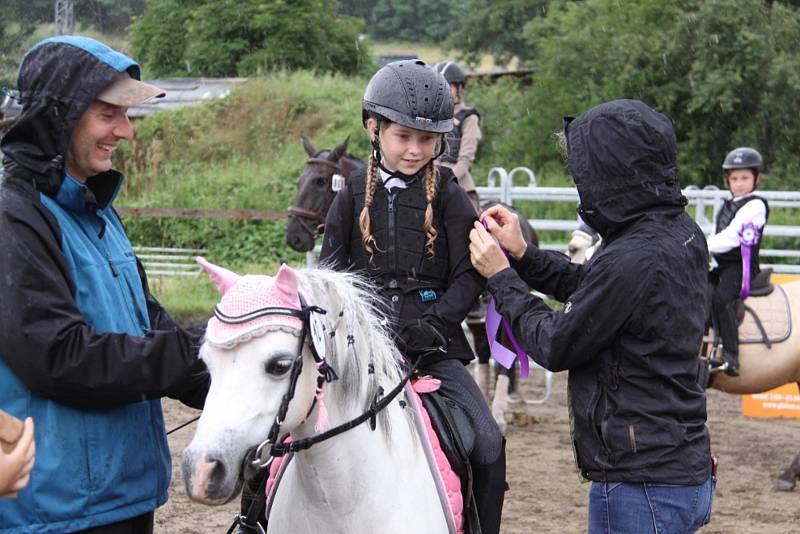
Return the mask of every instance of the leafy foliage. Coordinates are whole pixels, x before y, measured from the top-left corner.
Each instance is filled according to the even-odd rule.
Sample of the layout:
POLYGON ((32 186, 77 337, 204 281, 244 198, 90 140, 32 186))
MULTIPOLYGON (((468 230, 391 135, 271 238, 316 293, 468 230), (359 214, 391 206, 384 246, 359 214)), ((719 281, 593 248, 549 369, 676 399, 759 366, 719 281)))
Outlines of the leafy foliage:
MULTIPOLYGON (((73 0, 73 12, 76 23, 84 27, 92 27, 103 33, 121 33, 125 31, 134 16, 141 14, 144 8, 144 0, 73 0)), ((54 23, 54 0, 3 0, 2 13, 2 22, 32 25, 47 23, 54 23)))
POLYGON ((336 3, 331 0, 146 0, 145 14, 132 25, 131 36, 134 52, 153 76, 177 75, 228 76, 245 76, 262 74, 277 69, 312 69, 322 72, 354 73, 371 70, 366 49, 358 38, 363 22, 353 17, 335 14, 336 3))
POLYGON ((458 50, 463 54, 463 59, 470 65, 478 64, 483 53, 491 53, 499 63, 507 64, 512 58, 530 58, 535 56, 530 44, 521 31, 525 23, 536 18, 546 16, 549 0, 467 0, 458 23, 445 42, 445 46, 451 49, 458 50))
MULTIPOLYGON (((296 195, 297 179, 307 158, 300 141, 300 134, 308 135, 317 146, 331 148, 350 135, 350 152, 366 156, 369 144, 360 122, 360 100, 366 80, 335 75, 315 76, 307 72, 283 73, 261 80, 253 80, 236 89, 226 98, 204 103, 198 106, 160 112, 136 122, 136 137, 131 143, 122 143, 115 153, 115 166, 126 174, 126 183, 119 202, 127 206, 270 210, 284 213, 296 195)), ((286 220, 253 222, 218 220, 127 217, 125 222, 134 242, 150 245, 208 248, 210 258, 230 266, 249 262, 301 262, 303 256, 292 251, 285 244, 286 220)))
POLYGON ((441 42, 457 29, 461 15, 465 12, 465 6, 461 0, 378 0, 373 10, 371 23, 367 29, 370 36, 377 41, 389 39, 394 40, 404 40, 423 43, 437 43, 441 42))
POLYGON ((679 161, 683 184, 719 182, 719 166, 726 152, 737 145, 757 146, 779 180, 770 181, 769 188, 796 188, 800 183, 800 134, 793 110, 797 109, 800 86, 800 11, 790 6, 742 0, 682 0, 678 2, 598 0, 551 2, 547 17, 534 19, 525 26, 525 35, 541 69, 527 105, 533 111, 531 123, 523 124, 517 134, 529 139, 536 161, 557 161, 560 156, 550 140, 552 133, 560 128, 561 116, 579 113, 601 102, 616 98, 638 98, 673 118, 679 141, 679 161))
POLYGON ((462 0, 340 0, 339 12, 362 19, 366 24, 364 28, 365 33, 376 42, 395 41, 406 41, 423 44, 440 43, 457 29, 467 8, 462 0))

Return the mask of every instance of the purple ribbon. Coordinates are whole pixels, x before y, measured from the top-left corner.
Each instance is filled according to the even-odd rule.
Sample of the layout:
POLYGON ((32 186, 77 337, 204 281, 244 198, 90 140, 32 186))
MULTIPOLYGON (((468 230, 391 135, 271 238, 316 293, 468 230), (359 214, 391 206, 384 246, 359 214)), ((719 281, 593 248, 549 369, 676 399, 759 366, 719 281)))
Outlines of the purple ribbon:
POLYGON ((520 376, 526 379, 529 375, 529 367, 528 356, 519 345, 514 336, 508 321, 497 312, 494 298, 492 298, 487 308, 486 321, 486 330, 489 343, 491 356, 501 365, 507 369, 511 368, 516 358, 520 360, 520 376), (501 323, 505 332, 512 344, 514 352, 505 347, 496 338, 501 323))
POLYGON ((741 289, 739 298, 743 300, 747 298, 750 292, 751 272, 751 252, 753 247, 759 243, 761 234, 758 227, 753 222, 748 222, 742 226, 738 233, 741 246, 743 272, 741 289))
MULTIPOLYGON (((506 318, 497 312, 494 298, 492 298, 488 304, 485 322, 487 337, 489 344, 491 356, 501 365, 507 369, 511 368, 515 359, 519 358, 520 364, 520 377, 526 379, 529 375, 529 367, 528 356, 520 346, 514 336, 510 325, 506 318), (497 339, 497 334, 501 324, 514 349, 513 352, 501 344, 497 339)), ((509 257, 508 252, 498 243, 498 245, 507 257, 509 257)), ((481 222, 488 233, 488 226, 485 221, 481 222)))

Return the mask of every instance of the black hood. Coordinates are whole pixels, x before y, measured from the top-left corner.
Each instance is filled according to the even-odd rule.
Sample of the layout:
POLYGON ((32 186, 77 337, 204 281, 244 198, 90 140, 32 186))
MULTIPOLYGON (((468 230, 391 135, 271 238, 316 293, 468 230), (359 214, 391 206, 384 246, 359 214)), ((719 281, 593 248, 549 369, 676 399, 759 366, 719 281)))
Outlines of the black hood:
POLYGON ((0 147, 3 154, 6 179, 23 178, 33 182, 37 189, 51 196, 56 195, 64 176, 64 162, 73 130, 88 107, 98 94, 126 70, 134 79, 140 79, 140 67, 126 56, 91 38, 64 36, 44 40, 29 50, 23 59, 18 75, 18 88, 23 109, 16 122, 3 138, 0 147))
POLYGON ((683 212, 686 201, 681 193, 676 164, 677 149, 674 128, 670 119, 637 100, 615 100, 595 107, 565 125, 569 169, 577 187, 581 203, 581 216, 606 239, 636 220, 653 212, 683 212))

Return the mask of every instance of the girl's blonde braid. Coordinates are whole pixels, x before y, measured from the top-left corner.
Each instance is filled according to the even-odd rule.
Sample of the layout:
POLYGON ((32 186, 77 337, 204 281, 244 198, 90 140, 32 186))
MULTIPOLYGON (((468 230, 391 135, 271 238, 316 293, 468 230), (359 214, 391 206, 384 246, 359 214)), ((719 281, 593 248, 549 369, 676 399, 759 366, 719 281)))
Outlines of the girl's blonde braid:
POLYGON ((365 203, 359 217, 359 225, 362 235, 362 243, 365 249, 370 254, 370 263, 372 263, 375 250, 378 248, 374 236, 371 232, 371 222, 369 213, 369 209, 372 204, 376 188, 380 181, 378 174, 378 167, 376 159, 373 153, 369 159, 367 171, 367 180, 365 188, 365 203))
POLYGON ((433 209, 432 205, 436 192, 436 186, 438 175, 438 171, 431 160, 428 166, 424 181, 424 188, 427 204, 423 224, 423 228, 426 235, 426 242, 425 246, 429 257, 434 257, 434 242, 438 235, 437 231, 433 225, 433 209))

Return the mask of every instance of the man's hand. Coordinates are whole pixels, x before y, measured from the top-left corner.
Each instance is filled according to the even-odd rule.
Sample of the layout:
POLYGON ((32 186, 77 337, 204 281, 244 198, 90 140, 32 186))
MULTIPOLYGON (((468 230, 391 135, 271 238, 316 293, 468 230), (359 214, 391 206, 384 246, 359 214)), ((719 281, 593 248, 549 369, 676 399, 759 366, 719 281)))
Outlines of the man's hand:
POLYGON ((27 418, 24 423, 24 431, 15 444, 2 443, 0 447, 0 498, 15 498, 18 492, 22 490, 28 483, 35 459, 34 425, 32 418, 27 418))
POLYGON ((485 210, 481 215, 481 220, 487 227, 490 234, 497 239, 500 245, 516 260, 523 256, 527 248, 527 244, 521 232, 518 215, 502 205, 496 204, 485 210))
POLYGON ((475 222, 474 227, 470 233, 470 255, 471 261, 476 270, 483 276, 488 279, 510 266, 509 261, 492 235, 485 230, 480 222, 475 222))

